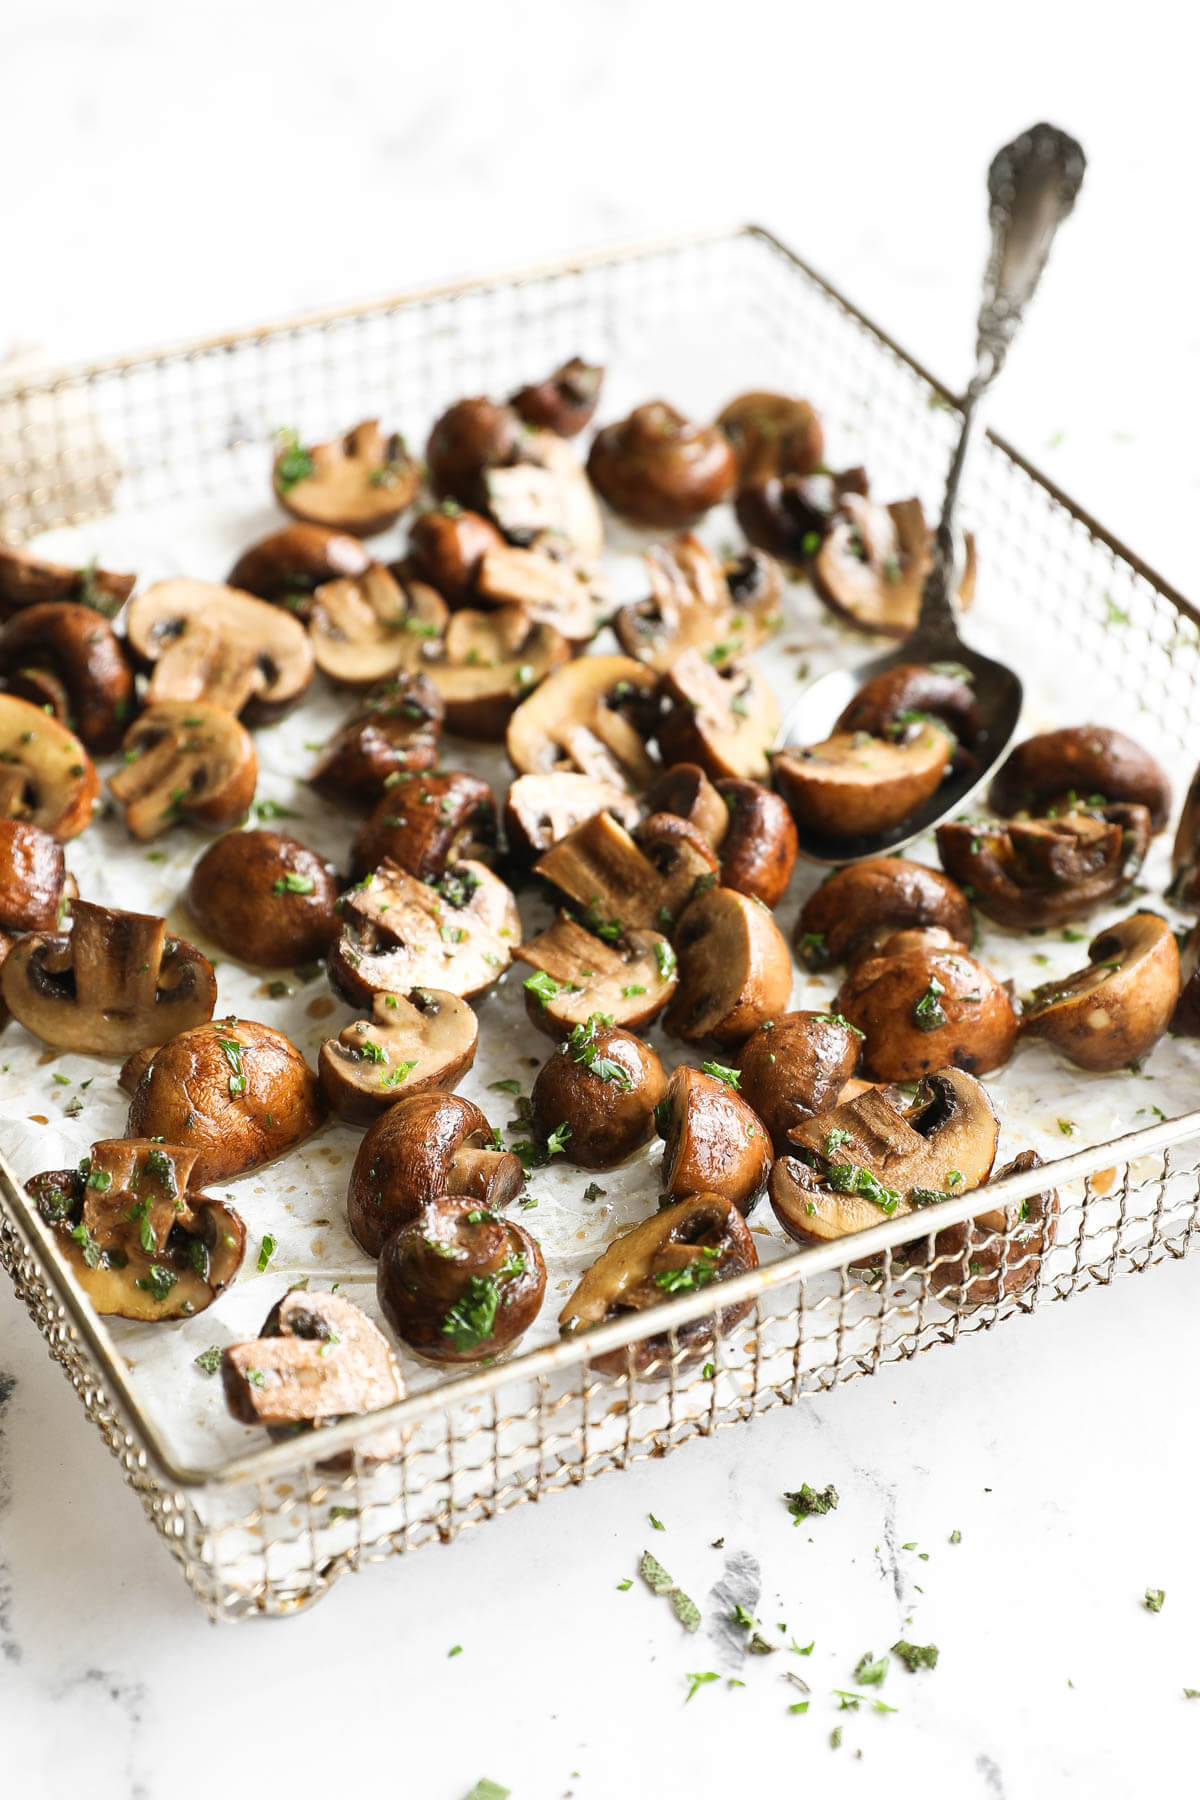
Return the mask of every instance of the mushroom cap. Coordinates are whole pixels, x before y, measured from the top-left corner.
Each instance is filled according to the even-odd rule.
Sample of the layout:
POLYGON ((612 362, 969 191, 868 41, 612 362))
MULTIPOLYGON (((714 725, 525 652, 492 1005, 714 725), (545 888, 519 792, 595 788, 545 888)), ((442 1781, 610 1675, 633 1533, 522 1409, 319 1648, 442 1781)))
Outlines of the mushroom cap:
POLYGON ((124 809, 126 826, 133 836, 143 842, 152 840, 184 819, 212 830, 227 829, 248 811, 257 785, 257 758, 251 736, 233 715, 203 702, 161 701, 148 707, 130 728, 123 742, 124 762, 109 779, 110 792, 124 809))
POLYGON ((1180 960, 1176 939, 1167 922, 1156 914, 1140 911, 1099 933, 1088 947, 1088 967, 1037 988, 1021 1019, 1022 1034, 1042 1037, 1077 1066, 1094 1071, 1112 1071, 1142 1059, 1171 1024, 1180 990, 1180 960))
POLYGON ((754 666, 732 657, 716 666, 694 648, 683 651, 663 678, 663 693, 669 707, 657 733, 664 756, 672 762, 695 762, 714 780, 736 778, 762 779, 769 773, 769 757, 779 726, 779 708, 767 678, 754 666))
POLYGON ((520 1224, 497 1216, 471 1198, 454 1195, 431 1202, 411 1224, 394 1233, 381 1250, 377 1279, 379 1305, 393 1330, 413 1353, 436 1363, 467 1363, 489 1358, 510 1348, 536 1318, 544 1296, 546 1271, 539 1244, 520 1224))
POLYGON ((952 1066, 980 1074, 1001 1066, 1010 1058, 1016 1042, 1019 1023, 1008 992, 983 965, 961 952, 925 948, 866 959, 853 966, 837 995, 835 1009, 863 1033, 863 1070, 884 1081, 906 1082, 952 1066))
POLYGON ((522 427, 520 418, 511 408, 479 395, 454 402, 435 422, 424 450, 430 486, 439 500, 452 499, 464 507, 486 512, 487 505, 486 470, 515 462, 521 454, 522 427))
POLYGON ((228 1017, 184 1031, 158 1044, 150 1059, 136 1058, 122 1070, 121 1085, 131 1092, 127 1129, 131 1136, 158 1136, 196 1151, 195 1179, 201 1183, 230 1179, 256 1169, 293 1149, 323 1124, 324 1112, 315 1077, 298 1050, 283 1034, 261 1023, 228 1017))
POLYGON ((591 655, 578 659, 553 672, 513 713, 506 731, 507 752, 518 774, 545 774, 573 769, 634 793, 647 786, 656 771, 641 734, 631 716, 640 701, 643 709, 657 689, 657 676, 630 657, 591 655))
POLYGON ((504 810, 505 835, 511 850, 523 861, 528 861, 564 840, 576 827, 602 811, 611 812, 628 831, 635 827, 640 816, 637 802, 624 790, 609 782, 567 769, 548 774, 520 776, 510 784, 504 810))
POLYGON ((504 547, 504 539, 493 523, 480 513, 463 507, 451 498, 417 515, 409 529, 408 559, 412 572, 435 588, 451 608, 467 605, 475 598, 480 564, 485 552, 504 547))
POLYGON ((710 507, 729 497, 736 483, 737 463, 728 439, 717 427, 693 423, 665 401, 657 400, 641 404, 627 418, 602 428, 593 441, 586 466, 593 485, 615 511, 642 525, 679 529, 695 523, 710 507))
POLYGON ((521 941, 521 920, 511 892, 483 863, 463 858, 433 887, 386 863, 341 896, 342 934, 329 952, 328 973, 333 986, 353 1005, 366 1004, 374 994, 431 987, 469 998, 494 983, 509 965, 521 941))
POLYGON ((740 1094, 767 1127, 778 1155, 789 1149, 790 1128, 833 1107, 858 1066, 862 1039, 845 1021, 828 1013, 800 1011, 785 1013, 759 1027, 739 1049, 734 1063, 741 1076, 740 1094))
POLYGON ((371 688, 347 721, 326 746, 308 779, 313 787, 335 801, 374 802, 386 788, 407 773, 429 769, 436 763, 444 709, 436 688, 425 674, 401 671, 371 688))
POLYGON ((356 579, 364 574, 373 560, 357 536, 319 524, 299 522, 269 533, 242 552, 228 575, 228 586, 265 600, 281 602, 302 617, 306 614, 312 592, 320 585, 339 578, 356 579))
POLYGON ((774 909, 788 888, 798 852, 798 839, 795 825, 784 799, 759 783, 737 779, 723 779, 717 783, 717 791, 729 817, 726 828, 719 840, 721 885, 732 888, 774 909))
POLYGON ((228 832, 205 850, 193 868, 184 899, 188 910, 202 930, 235 960, 267 968, 292 967, 322 957, 339 930, 335 906, 340 882, 334 867, 294 838, 266 829, 228 832))
POLYGON ((352 873, 357 879, 390 861, 421 881, 436 881, 449 867, 462 858, 490 859, 495 853, 496 827, 495 802, 489 785, 478 777, 462 770, 406 774, 382 795, 356 836, 352 856, 352 873))
POLYGON ((1007 826, 951 821, 937 828, 938 854, 949 874, 971 892, 977 909, 998 923, 1018 928, 1042 927, 1068 921, 1120 896, 1134 879, 1150 842, 1150 817, 1144 806, 1117 804, 1097 813, 1081 812, 1046 820, 1013 821, 1007 826))
POLYGON ((774 779, 800 829, 845 844, 903 827, 936 792, 950 767, 953 745, 945 731, 933 724, 920 727, 910 741, 895 743, 860 732, 837 732, 824 742, 804 749, 782 751, 774 757, 774 779))
POLYGON ((989 806, 1004 817, 1020 813, 1043 814, 1056 802, 1059 810, 1075 811, 1078 806, 1103 806, 1121 803, 1141 805, 1149 812, 1152 832, 1161 831, 1169 820, 1172 787, 1164 770, 1143 747, 1124 733, 1105 727, 1087 725, 1044 732, 1024 741, 1014 749, 993 781, 989 793, 989 806))
POLYGON ((11 931, 53 931, 58 924, 66 876, 64 852, 61 843, 49 833, 34 825, 14 819, 0 818, 0 929, 11 931))
POLYGON ((701 767, 694 763, 675 763, 660 773, 642 797, 648 814, 671 813, 695 826, 715 848, 719 848, 726 832, 732 811, 701 767))
MULTIPOLYGON (((259 1339, 227 1347, 222 1359, 222 1379, 228 1409, 240 1422, 293 1433, 299 1428, 332 1424, 341 1418, 377 1411, 404 1398, 405 1386, 389 1343, 372 1321, 353 1303, 333 1293, 293 1289, 271 1309, 259 1339)), ((369 1453, 377 1457, 401 1446, 369 1440, 369 1453)))
POLYGON ((0 693, 0 814, 38 826, 64 841, 79 835, 91 821, 100 781, 95 766, 78 738, 39 707, 9 694, 0 693))
POLYGON ((429 1090, 451 1090, 473 1064, 478 1040, 478 1022, 469 1004, 449 992, 418 989, 407 995, 375 994, 371 1019, 356 1020, 322 1043, 318 1060, 318 1076, 325 1103, 340 1117, 354 1123, 370 1123, 402 1097, 429 1090))
POLYGON ((121 643, 105 617, 75 601, 65 600, 24 607, 0 629, 0 685, 38 705, 49 704, 59 721, 75 731, 89 750, 99 755, 116 749, 135 706, 134 678, 121 643))
POLYGON ((671 998, 676 988, 676 957, 667 939, 657 932, 629 929, 613 944, 593 934, 567 915, 562 913, 547 930, 515 951, 516 958, 536 970, 525 982, 527 1016, 537 1028, 560 1040, 597 1013, 612 1019, 614 1024, 636 1032, 649 1025, 671 998))
POLYGON ((787 946, 765 906, 731 889, 716 886, 691 902, 681 918, 674 941, 679 965, 677 990, 664 1019, 664 1028, 691 1043, 710 1037, 725 1045, 743 1042, 765 1019, 774 1018, 786 1010, 792 987, 792 968, 787 946))
POLYGON ((563 437, 573 437, 586 427, 595 412, 606 371, 602 366, 588 363, 575 355, 558 367, 550 376, 539 382, 524 386, 512 395, 509 403, 526 423, 540 429, 550 430, 563 437))
POLYGON ((417 1219, 426 1206, 449 1195, 468 1196, 474 1205, 496 1210, 508 1204, 524 1187, 524 1172, 519 1156, 494 1149, 492 1128, 480 1109, 462 1096, 431 1090, 402 1096, 368 1127, 354 1162, 347 1194, 348 1223, 355 1240, 368 1255, 377 1256, 390 1236, 417 1219))
POLYGON ((898 664, 866 681, 836 721, 835 732, 866 732, 875 737, 901 741, 909 735, 912 726, 926 719, 939 719, 953 734, 957 742, 953 760, 956 766, 975 766, 974 750, 980 738, 982 724, 969 670, 959 664, 898 664))
POLYGON ((771 1165, 771 1140, 763 1121, 729 1082, 683 1064, 675 1069, 667 1086, 665 1103, 657 1115, 664 1144, 662 1171, 663 1187, 677 1199, 696 1193, 717 1193, 748 1214, 765 1186, 771 1165))
POLYGON ((907 928, 940 927, 968 950, 975 934, 970 907, 960 888, 944 874, 905 857, 872 858, 833 872, 810 896, 796 922, 795 945, 809 967, 824 968, 875 954, 888 938, 907 928))
POLYGON ((530 1094, 534 1125, 546 1136, 565 1124, 570 1128, 563 1151, 566 1162, 592 1170, 617 1166, 655 1135, 654 1109, 666 1094, 667 1080, 658 1055, 631 1033, 603 1022, 600 1015, 594 1015, 553 1052, 536 1077, 530 1094))
POLYGON ((314 592, 309 617, 309 636, 316 665, 333 681, 349 687, 370 687, 404 670, 417 671, 428 641, 442 636, 449 614, 440 596, 424 582, 399 582, 389 568, 373 562, 360 577, 327 582, 314 592))
POLYGON ((823 464, 824 436, 821 420, 812 405, 805 400, 771 391, 753 390, 738 396, 724 407, 715 422, 728 438, 737 459, 739 487, 782 473, 806 475, 815 471, 823 464))
POLYGON ((146 697, 149 705, 162 701, 206 702, 261 724, 284 714, 306 692, 313 675, 313 651, 302 625, 279 607, 220 584, 177 578, 156 583, 133 598, 126 613, 126 636, 132 652, 152 671, 146 697))
MULTIPOLYGON (((922 587, 931 563, 930 535, 919 500, 913 498, 883 507, 852 491, 842 494, 840 515, 834 519, 812 563, 812 578, 815 589, 831 610, 863 629, 896 638, 906 638, 917 625, 922 587)), ((973 595, 975 578, 974 543, 968 533, 966 564, 959 589, 960 603, 967 607, 973 595)))
POLYGON ((70 600, 111 618, 117 614, 136 584, 136 575, 114 573, 89 564, 82 567, 57 564, 7 542, 0 541, 0 619, 7 619, 20 609, 52 601, 70 600))
POLYGON ((355 426, 342 437, 301 450, 292 435, 276 455, 273 474, 274 492, 285 509, 301 520, 366 538, 387 529, 415 499, 421 480, 419 465, 410 455, 400 433, 385 434, 373 418, 355 426))

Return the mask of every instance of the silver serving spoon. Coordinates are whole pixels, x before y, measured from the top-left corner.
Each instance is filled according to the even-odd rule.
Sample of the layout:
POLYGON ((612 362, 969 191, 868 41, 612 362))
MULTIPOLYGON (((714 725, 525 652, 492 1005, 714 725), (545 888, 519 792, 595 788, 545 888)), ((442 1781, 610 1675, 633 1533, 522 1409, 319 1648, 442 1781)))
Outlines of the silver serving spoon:
POLYGON ((948 777, 923 808, 900 826, 871 838, 837 839, 799 827, 800 854, 812 862, 841 865, 896 852, 954 812, 987 780, 1013 740, 1022 711, 1023 685, 1013 670, 970 649, 958 634, 955 601, 962 570, 962 539, 954 521, 964 468, 975 435, 983 399, 995 381, 1043 270, 1058 226, 1069 216, 1083 178, 1086 157, 1077 141, 1052 126, 1039 123, 997 153, 990 167, 988 182, 992 238, 977 329, 976 367, 962 404, 962 430, 952 459, 916 628, 898 649, 848 668, 832 671, 814 681, 791 707, 776 744, 779 749, 814 744, 829 736, 846 705, 868 679, 900 663, 954 662, 970 670, 982 728, 973 765, 948 777))

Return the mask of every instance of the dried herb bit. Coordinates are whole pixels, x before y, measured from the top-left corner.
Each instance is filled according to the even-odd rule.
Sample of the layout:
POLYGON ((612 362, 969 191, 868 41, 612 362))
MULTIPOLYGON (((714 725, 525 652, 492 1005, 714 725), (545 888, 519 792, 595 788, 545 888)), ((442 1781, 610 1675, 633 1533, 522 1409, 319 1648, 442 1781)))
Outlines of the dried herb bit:
POLYGON ((859 1686, 880 1686, 886 1678, 890 1665, 890 1659, 886 1653, 874 1659, 869 1651, 861 1658, 854 1671, 854 1679, 859 1686))
POLYGON ((1165 1598, 1165 1589, 1149 1589, 1145 1590, 1144 1603, 1146 1610, 1152 1613, 1161 1613, 1165 1598))
POLYGON ((591 1181, 583 1192, 582 1197, 584 1201, 594 1201, 599 1198, 605 1196, 607 1191, 602 1188, 594 1181, 591 1181))
POLYGON ((736 1091, 740 1090, 741 1072, 731 1067, 711 1060, 701 1063, 702 1072, 726 1084, 736 1091))
POLYGON ((937 1665, 939 1653, 937 1645, 917 1646, 902 1639, 891 1645, 891 1652, 899 1658, 909 1672, 915 1672, 921 1668, 934 1669, 937 1665))
POLYGON ((257 1261, 257 1270, 264 1273, 277 1249, 277 1240, 272 1234, 263 1234, 259 1255, 257 1261))
POLYGON ((962 1543, 962 1531, 956 1528, 951 1533, 948 1540, 952 1545, 956 1545, 962 1543))
POLYGON ((938 1029, 947 1024, 947 1015, 939 1003, 939 997, 945 993, 944 985, 933 975, 925 992, 915 1004, 913 1010, 914 1021, 920 1030, 928 1032, 938 1029))
POLYGON ((658 1531, 665 1531, 666 1527, 656 1516, 651 1513, 648 1516, 651 1526, 658 1531))
POLYGON ((747 1654, 756 1655, 765 1655, 774 1653, 779 1647, 766 1640, 756 1631, 746 1645, 747 1654))
POLYGON ((216 1373, 220 1365, 222 1351, 220 1346, 213 1345, 198 1354, 193 1360, 194 1366, 210 1377, 216 1373))
POLYGON ((719 1673, 712 1671, 686 1674, 685 1678, 691 1685, 685 1700, 685 1704, 690 1700, 702 1685, 719 1680, 719 1673))
POLYGON ((842 1742, 842 1729, 840 1725, 831 1729, 829 1741, 831 1748, 836 1749, 840 1747, 842 1742))
POLYGON ((785 1491, 783 1497, 796 1525, 810 1517, 823 1515, 835 1509, 840 1501, 835 1485, 830 1484, 822 1490, 815 1490, 805 1482, 798 1491, 785 1491))
POLYGON ((677 1618, 686 1631, 693 1633, 698 1630, 701 1620, 699 1609, 691 1599, 682 1592, 669 1574, 649 1552, 643 1552, 639 1565, 639 1574, 654 1593, 669 1600, 677 1618))

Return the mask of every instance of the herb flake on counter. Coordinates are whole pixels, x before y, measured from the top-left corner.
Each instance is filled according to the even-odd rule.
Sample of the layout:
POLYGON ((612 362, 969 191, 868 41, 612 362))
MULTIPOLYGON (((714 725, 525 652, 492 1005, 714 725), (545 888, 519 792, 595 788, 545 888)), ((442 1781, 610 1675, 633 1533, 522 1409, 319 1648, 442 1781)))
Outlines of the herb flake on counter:
POLYGON ((897 1641, 890 1647, 892 1654, 896 1655, 910 1673, 914 1673, 921 1668, 935 1669, 937 1665, 939 1653, 937 1645, 918 1646, 902 1639, 897 1641))
POLYGON ((638 1571, 641 1577, 656 1595, 667 1598, 680 1624, 690 1633, 697 1631, 701 1622, 701 1614, 694 1601, 681 1590, 661 1564, 647 1551, 642 1554, 638 1571))
POLYGON ((1144 1599, 1144 1605, 1146 1610, 1152 1613, 1161 1613, 1165 1599, 1165 1590, 1148 1588, 1145 1592, 1144 1599))
POLYGON ((691 1683, 688 1693, 685 1698, 685 1704, 691 1699, 701 1686, 719 1680, 719 1674, 714 1671, 703 1672, 686 1674, 684 1678, 691 1683))
POLYGON ((783 1497, 796 1526, 810 1517, 827 1514, 838 1506, 839 1496, 835 1486, 831 1483, 822 1490, 816 1490, 804 1482, 799 1490, 785 1491, 783 1497))
POLYGON ((869 1652, 863 1655, 854 1671, 854 1679, 859 1686, 881 1685, 886 1678, 890 1665, 890 1660, 886 1652, 877 1659, 869 1652))
POLYGON ((661 1531, 666 1531, 665 1525, 651 1513, 648 1516, 651 1526, 655 1529, 661 1531))
POLYGON ((206 1375, 210 1376, 215 1375, 220 1365, 222 1350, 220 1346, 214 1345, 205 1349, 193 1358, 193 1365, 206 1375))
POLYGON ((273 1235, 268 1233, 263 1236, 257 1262, 257 1272, 265 1272, 277 1248, 277 1240, 273 1235))
POLYGON ((511 1790, 487 1778, 481 1778, 463 1800, 510 1800, 511 1790))

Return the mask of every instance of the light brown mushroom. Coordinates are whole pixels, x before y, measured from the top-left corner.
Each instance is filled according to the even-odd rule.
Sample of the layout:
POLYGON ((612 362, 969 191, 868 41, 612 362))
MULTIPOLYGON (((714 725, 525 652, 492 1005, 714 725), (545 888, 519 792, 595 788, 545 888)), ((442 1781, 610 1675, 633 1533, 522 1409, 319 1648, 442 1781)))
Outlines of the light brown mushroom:
POLYGON ((733 658, 714 664, 694 648, 683 651, 663 678, 662 690, 667 709, 658 729, 659 744, 668 761, 698 763, 713 780, 728 778, 764 779, 769 772, 769 758, 779 726, 778 704, 766 677, 753 665, 733 658))
POLYGON ((340 438, 303 448, 294 432, 281 432, 273 470, 273 486, 282 505, 298 519, 365 538, 387 529, 415 499, 421 480, 420 469, 399 433, 385 434, 372 418, 357 425, 340 438))
POLYGON ((0 619, 8 619, 21 609, 50 602, 73 601, 111 618, 117 614, 136 584, 136 575, 115 573, 98 567, 94 561, 80 567, 58 564, 0 540, 0 619))
POLYGON ((1180 991, 1180 959, 1175 937, 1166 921, 1154 913, 1140 911, 1099 933, 1088 947, 1089 966, 1037 988, 1020 1021, 1023 1035, 1042 1037, 1077 1066, 1094 1071, 1111 1071, 1141 1060, 1170 1026, 1180 991))
POLYGON ((204 702, 257 723, 266 723, 284 714, 307 690, 313 674, 313 652, 301 623, 276 606, 219 584, 180 578, 157 583, 134 597, 126 614, 126 634, 132 652, 152 671, 146 697, 151 706, 161 701, 204 702))
MULTIPOLYGON (((340 1295, 304 1288, 291 1289, 269 1312, 258 1339, 229 1346, 223 1353, 221 1367, 224 1396, 230 1413, 242 1424, 263 1426, 276 1438, 291 1439, 297 1434, 329 1427, 346 1418, 376 1412, 405 1398, 405 1386, 394 1355, 384 1335, 358 1307, 340 1295)), ((402 1432, 385 1430, 357 1442, 354 1457, 378 1462, 399 1453, 403 1442, 402 1432)), ((342 1468, 351 1460, 342 1455, 318 1466, 342 1468)))
POLYGON ((1171 786, 1165 771, 1140 744, 1119 731, 1092 724, 1040 733, 1016 746, 991 784, 988 799, 992 810, 1009 817, 1023 812, 1043 816, 1122 804, 1144 806, 1149 814, 1153 834, 1165 828, 1171 807, 1171 786))
POLYGON ((597 500, 574 448, 554 431, 521 430, 518 459, 509 465, 488 467, 483 476, 486 510, 509 542, 520 547, 538 548, 590 571, 603 550, 604 532, 597 500))
POLYGON ((615 1025, 636 1033, 652 1022, 676 990, 676 956, 668 940, 657 932, 631 929, 612 941, 604 941, 564 914, 539 936, 515 950, 515 957, 536 971, 524 981, 527 1014, 533 1024, 551 1036, 562 1039, 596 1013, 612 1019, 615 1025))
POLYGON ((586 466, 593 485, 614 510, 641 525, 679 529, 693 524, 711 507, 730 496, 736 482, 737 463, 727 437, 715 427, 695 424, 666 402, 657 400, 639 405, 627 418, 602 428, 593 441, 586 466))
POLYGON ((696 892, 715 885, 717 860, 707 842, 696 830, 670 815, 658 815, 641 828, 637 843, 609 811, 594 814, 544 853, 534 866, 534 872, 555 885, 580 910, 582 924, 613 942, 629 928, 652 928, 668 933, 696 892), (656 823, 676 830, 653 829, 656 823))
POLYGON ((535 1320, 544 1296, 546 1272, 539 1244, 520 1224, 500 1217, 467 1196, 448 1196, 430 1203, 413 1223, 394 1233, 381 1250, 377 1279, 379 1305, 392 1328, 413 1353, 438 1364, 460 1364, 490 1359, 509 1350, 535 1320))
POLYGON ((640 709, 643 716, 657 688, 656 674, 629 657, 588 655, 554 672, 512 713, 505 739, 510 759, 519 774, 545 774, 572 769, 633 793, 643 789, 653 779, 655 769, 638 722, 640 709))
POLYGON ((792 986, 792 967, 787 947, 769 911, 761 904, 729 888, 715 887, 691 901, 680 920, 674 939, 678 960, 678 987, 663 1023, 669 1033, 692 1043, 710 1037, 723 1044, 739 1044, 767 1019, 774 1018, 786 1010, 792 986))
POLYGON ((135 707, 134 679, 120 642, 107 620, 75 602, 60 601, 23 608, 0 629, 0 687, 50 711, 60 722, 76 732, 89 750, 100 755, 116 748, 135 707))
POLYGON ((608 593, 600 572, 564 554, 552 555, 553 539, 535 549, 502 543, 485 551, 478 566, 476 589, 479 602, 491 605, 519 605, 535 623, 552 627, 574 646, 583 646, 594 636, 609 607, 608 593))
POLYGON ((804 1011, 784 1013, 763 1023, 741 1046, 733 1061, 740 1078, 739 1092, 768 1129, 777 1154, 784 1154, 790 1147, 789 1133, 794 1126, 835 1106, 858 1065, 863 1039, 857 1030, 841 1018, 829 1013, 804 1011))
POLYGON ((863 1034, 864 1071, 883 1081, 907 1082, 951 1066, 981 1074, 1004 1065, 1015 1047, 1019 1023, 1008 992, 984 966, 963 952, 922 946, 893 955, 886 943, 882 954, 856 963, 835 998, 835 1009, 863 1034))
POLYGON ((542 381, 524 386, 511 396, 510 404, 526 423, 536 428, 550 430, 563 437, 573 437, 586 427, 595 412, 605 373, 603 366, 588 363, 578 356, 573 356, 542 381))
POLYGON ((602 811, 609 812, 629 831, 639 822, 639 806, 626 790, 602 780, 567 769, 547 775, 526 775, 518 777, 509 788, 504 810, 505 833, 511 853, 526 863, 564 839, 575 828, 602 811))
POLYGON ((417 986, 441 989, 468 998, 496 982, 521 944, 521 920, 510 890, 481 863, 464 858, 433 888, 386 863, 341 897, 342 933, 329 952, 329 979, 352 1006, 366 1005, 376 993, 406 992, 417 986))
POLYGON ((372 802, 408 773, 430 769, 436 763, 444 709, 436 688, 424 674, 401 672, 370 688, 352 715, 325 748, 308 779, 312 786, 334 801, 372 802))
POLYGON ((739 1071, 712 1062, 700 1070, 682 1064, 672 1073, 663 1102, 656 1111, 657 1128, 664 1141, 662 1176, 664 1189, 677 1199, 703 1192, 717 1192, 747 1215, 766 1185, 771 1163, 771 1138, 760 1117, 738 1092, 739 1071))
POLYGON ((8 931, 53 931, 59 922, 64 904, 66 875, 64 852, 60 842, 40 827, 16 820, 0 817, 0 929, 8 931))
POLYGON ((351 687, 370 687, 402 671, 417 672, 429 641, 441 638, 450 615, 440 596, 426 584, 415 580, 402 583, 382 564, 372 563, 360 577, 327 582, 314 592, 309 613, 309 637, 316 666, 334 682, 351 687))
POLYGON ((451 1091, 473 1065, 478 1038, 478 1021, 467 1003, 449 992, 414 988, 408 996, 384 993, 373 996, 371 1020, 358 1019, 321 1044, 317 1074, 326 1103, 338 1116, 353 1123, 369 1123, 399 1098, 433 1089, 451 1091))
POLYGON ((508 725, 522 701, 552 673, 568 662, 570 651, 566 638, 552 625, 537 621, 524 606, 502 605, 490 611, 461 610, 452 615, 442 638, 421 645, 418 664, 436 689, 444 708, 447 728, 460 735, 485 741, 502 741, 508 725))
POLYGON ((660 773, 642 797, 648 815, 669 812, 698 828, 716 850, 720 848, 729 825, 732 809, 728 807, 702 768, 696 763, 675 763, 660 773))
POLYGON ((606 1015, 592 1014, 558 1046, 536 1076, 530 1098, 533 1124, 544 1140, 556 1130, 564 1140, 563 1154, 567 1162, 589 1169, 608 1169, 624 1161, 655 1134, 655 1110, 667 1092, 667 1081, 658 1055, 633 1034, 608 1022, 606 1015))
POLYGON ((99 789, 99 777, 89 755, 77 737, 39 707, 11 695, 0 693, 0 815, 38 826, 64 841, 79 835, 91 821, 99 789))
POLYGON ((1074 812, 1055 819, 1012 821, 1006 826, 955 820, 937 827, 938 854, 949 875, 971 894, 977 909, 1001 925, 1029 929, 1063 923, 1120 898, 1136 878, 1151 839, 1148 810, 1138 805, 1115 805, 1096 812, 1074 812))
POLYGON ((458 769, 407 775, 383 794, 355 838, 351 868, 356 880, 389 861, 423 882, 437 881, 454 864, 466 858, 490 863, 496 850, 496 812, 491 788, 479 777, 458 769))
POLYGON ((651 589, 649 598, 623 606, 612 621, 623 651, 665 674, 685 649, 696 649, 716 663, 752 651, 781 620, 782 578, 772 559, 757 551, 723 565, 693 533, 686 533, 667 545, 653 545, 644 553, 651 589))
POLYGON ((475 1205, 495 1212, 508 1204, 524 1188, 524 1170, 517 1154, 495 1149, 492 1128, 479 1107, 460 1096, 435 1090, 401 1097, 368 1127, 356 1156, 347 1193, 348 1224, 357 1244, 370 1256, 378 1256, 389 1237, 418 1218, 427 1206, 450 1195, 469 1197, 475 1205))
POLYGON ((933 724, 918 725, 909 741, 892 742, 861 732, 838 732, 820 744, 778 752, 773 763, 775 781, 800 829, 835 842, 849 844, 857 839, 903 829, 937 791, 950 768, 954 743, 944 730, 933 724))
POLYGON ((372 559, 358 537, 321 525, 301 522, 276 530, 247 548, 237 560, 227 579, 230 587, 282 605, 302 618, 307 618, 315 588, 341 578, 355 580, 366 573, 372 559))
POLYGON ((190 823, 212 830, 228 829, 248 811, 257 785, 257 759, 252 739, 235 716, 205 702, 161 701, 147 708, 125 735, 122 764, 109 779, 110 791, 124 811, 126 827, 135 838, 147 843, 179 823, 190 823))
POLYGON ((970 907, 960 888, 941 872, 903 857, 869 859, 834 872, 811 894, 796 922, 795 941, 797 950, 809 968, 822 969, 875 955, 885 941, 906 929, 941 928, 966 951, 972 947, 974 930, 970 907))
POLYGON ((981 742, 982 724, 970 671, 958 663, 897 664, 865 682, 836 721, 835 733, 863 732, 888 741, 909 743, 926 722, 940 721, 952 735, 952 767, 972 770, 978 766, 975 753, 981 742))
MULTIPOLYGON (((841 515, 835 519, 817 553, 812 568, 814 587, 830 609, 861 629, 903 639, 916 627, 923 584, 931 562, 930 535, 920 503, 916 498, 882 506, 849 491, 843 495, 841 515)), ((974 541, 968 533, 966 562, 959 588, 960 604, 969 606, 975 587, 974 541)))
POLYGON ((194 865, 184 897, 186 908, 201 929, 230 957, 250 965, 268 968, 295 967, 322 957, 340 928, 335 906, 340 883, 335 868, 298 840, 268 829, 229 832, 207 848, 194 865))

